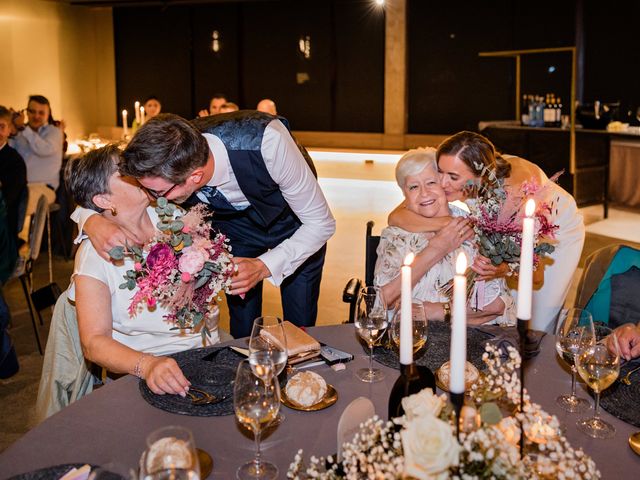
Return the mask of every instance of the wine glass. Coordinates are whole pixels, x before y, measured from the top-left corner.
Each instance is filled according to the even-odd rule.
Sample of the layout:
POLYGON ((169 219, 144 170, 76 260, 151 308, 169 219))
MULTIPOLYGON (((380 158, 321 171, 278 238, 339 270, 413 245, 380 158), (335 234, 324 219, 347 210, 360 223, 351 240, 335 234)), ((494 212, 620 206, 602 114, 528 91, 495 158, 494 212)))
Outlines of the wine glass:
POLYGON ((362 339, 366 341, 370 349, 369 362, 369 367, 358 370, 356 374, 359 379, 365 382, 372 383, 380 381, 384 378, 384 373, 379 369, 373 369, 373 351, 375 343, 380 339, 387 329, 388 323, 387 310, 382 291, 379 287, 371 286, 366 286, 360 290, 357 300, 355 323, 356 330, 362 339))
POLYGON ((556 342, 556 349, 559 355, 571 369, 572 377, 571 395, 562 395, 556 398, 557 404, 567 411, 572 413, 581 412, 588 409, 591 406, 587 400, 576 396, 576 379, 577 371, 575 363, 576 355, 581 351, 581 347, 587 347, 595 344, 595 334, 593 320, 591 314, 586 310, 578 308, 573 308, 561 311, 558 321, 555 334, 556 342))
POLYGON ((140 478, 146 480, 198 480, 200 476, 200 467, 192 433, 189 429, 178 426, 167 426, 154 431, 148 435, 146 442, 147 450, 143 453, 140 463, 140 478))
POLYGON ((276 376, 280 375, 286 365, 288 357, 286 340, 283 323, 282 319, 274 316, 263 316, 255 319, 253 325, 249 343, 249 349, 250 355, 259 352, 267 352, 271 358, 276 376))
MULTIPOLYGON (((423 302, 414 298, 412 301, 412 312, 411 317, 412 325, 413 351, 414 355, 427 343, 428 331, 428 325, 423 302)), ((390 336, 398 351, 400 347, 400 334, 401 312, 401 302, 397 301, 390 328, 390 336)))
MULTIPOLYGON (((275 376, 277 382, 277 377, 281 374, 287 364, 288 356, 286 339, 283 320, 275 316, 263 316, 255 319, 253 324, 251 336, 249 342, 249 358, 254 370, 254 374, 259 375, 266 383, 270 380, 269 376, 275 376), (269 368, 269 361, 272 363, 269 368)), ((284 414, 279 413, 276 421, 272 422, 274 426, 285 420, 284 414)))
MULTIPOLYGON (((280 390, 276 375, 270 375, 266 381, 254 374, 254 369, 251 365, 249 360, 242 360, 238 366, 234 388, 234 408, 236 417, 240 423, 250 428, 253 432, 255 440, 256 451, 254 459, 240 466, 235 474, 239 480, 260 479, 276 479, 278 475, 278 468, 271 463, 263 461, 261 457, 260 446, 261 433, 277 417, 280 406, 280 390)), ((270 368, 274 370, 273 364, 270 368)))
POLYGON ((595 394, 595 405, 593 417, 579 420, 577 424, 578 429, 591 437, 605 439, 614 437, 616 431, 614 426, 600 419, 600 393, 611 385, 618 378, 620 369, 620 358, 619 345, 615 332, 603 327, 598 327, 596 335, 602 336, 595 345, 584 347, 576 357, 576 364, 579 374, 595 394))

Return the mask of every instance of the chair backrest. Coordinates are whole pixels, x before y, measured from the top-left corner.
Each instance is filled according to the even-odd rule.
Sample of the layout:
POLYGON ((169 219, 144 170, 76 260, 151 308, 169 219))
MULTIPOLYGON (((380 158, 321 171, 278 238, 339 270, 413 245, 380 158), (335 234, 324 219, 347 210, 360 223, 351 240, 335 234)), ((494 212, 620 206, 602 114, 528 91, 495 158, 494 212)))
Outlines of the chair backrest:
POLYGON ((19 233, 23 230, 26 214, 28 204, 29 194, 29 190, 26 186, 21 193, 19 199, 18 208, 17 229, 18 229, 17 233, 19 233))
POLYGON ((35 260, 38 258, 41 248, 43 234, 47 218, 48 206, 48 202, 45 196, 42 194, 38 200, 34 214, 32 215, 29 233, 30 260, 35 260))
POLYGON ((374 271, 377 258, 377 248, 380 242, 380 236, 376 236, 372 235, 372 230, 375 223, 371 220, 367 222, 366 231, 365 258, 365 285, 373 285, 374 271))

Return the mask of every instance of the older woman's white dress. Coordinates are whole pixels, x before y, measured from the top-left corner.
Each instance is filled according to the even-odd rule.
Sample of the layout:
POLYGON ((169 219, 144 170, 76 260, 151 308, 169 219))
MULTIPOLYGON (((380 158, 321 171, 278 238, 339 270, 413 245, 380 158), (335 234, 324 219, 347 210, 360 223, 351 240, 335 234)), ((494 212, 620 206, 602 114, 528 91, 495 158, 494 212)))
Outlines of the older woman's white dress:
MULTIPOLYGON (((204 346, 201 334, 188 331, 172 330, 174 326, 163 318, 168 312, 159 305, 153 310, 144 309, 134 316, 129 316, 128 309, 133 295, 133 291, 118 288, 122 282, 127 270, 133 270, 134 261, 127 257, 122 265, 116 265, 103 259, 93 247, 90 241, 86 238, 81 244, 76 255, 74 272, 68 292, 70 300, 75 300, 75 288, 74 279, 76 275, 84 275, 94 278, 103 283, 108 287, 111 294, 111 305, 113 320, 113 339, 133 349, 156 355, 165 355, 193 348, 198 348, 204 346)), ((207 338, 206 345, 219 342, 219 335, 217 329, 212 329, 211 337, 207 338)), ((158 222, 158 215, 152 207, 148 207, 147 211, 154 225, 158 222)))
MULTIPOLYGON (((409 232, 393 225, 382 230, 380 241, 377 251, 378 256, 374 273, 374 284, 380 286, 386 285, 400 274, 400 269, 407 254, 411 252, 418 253, 428 246, 428 234, 409 232)), ((455 260, 459 251, 464 251, 470 264, 477 253, 476 249, 467 241, 461 248, 448 254, 431 268, 416 284, 412 292, 414 298, 424 301, 437 303, 450 301, 440 288, 453 278, 455 274, 455 260)), ((470 298, 470 306, 479 310, 500 297, 505 305, 504 314, 486 324, 515 325, 515 305, 503 279, 495 279, 484 282, 475 282, 470 298)), ((454 206, 450 206, 454 216, 460 216, 465 213, 454 206)))

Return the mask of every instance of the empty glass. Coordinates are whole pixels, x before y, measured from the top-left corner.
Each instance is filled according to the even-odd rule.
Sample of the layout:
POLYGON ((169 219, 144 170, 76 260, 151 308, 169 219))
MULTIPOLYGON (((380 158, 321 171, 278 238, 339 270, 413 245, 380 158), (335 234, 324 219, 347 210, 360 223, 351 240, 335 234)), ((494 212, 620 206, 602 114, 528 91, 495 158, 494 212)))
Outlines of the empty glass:
MULTIPOLYGON (((240 423, 250 428, 254 434, 256 451, 254 459, 240 466, 235 475, 240 480, 263 479, 276 479, 278 475, 278 468, 271 463, 262 460, 260 449, 260 441, 262 432, 277 417, 280 406, 280 391, 277 376, 269 375, 266 381, 254 374, 254 369, 251 365, 249 360, 243 360, 238 366, 234 389, 234 408, 236 417, 240 423)), ((274 368, 271 364, 270 369, 274 368)))
POLYGON ((595 344, 595 334, 593 320, 591 315, 587 310, 576 308, 561 311, 557 324, 555 337, 556 341, 556 349, 559 355, 571 369, 572 375, 572 389, 570 395, 562 395, 556 398, 556 402, 565 410, 572 413, 584 411, 591 407, 589 403, 585 398, 576 397, 576 380, 577 370, 575 364, 576 355, 581 351, 582 347, 587 347, 595 344))
MULTIPOLYGON (((414 355, 427 344, 428 330, 428 322, 426 316, 423 302, 417 299, 412 299, 412 313, 411 317, 412 325, 412 331, 413 351, 414 355)), ((401 302, 397 301, 390 328, 390 336, 398 351, 400 346, 401 302)))
POLYGON ((371 286, 365 286, 359 293, 357 300, 357 309, 354 323, 357 331, 361 338, 366 341, 370 349, 369 362, 369 368, 360 369, 355 373, 359 379, 365 382, 372 383, 380 381, 384 378, 384 373, 379 369, 373 369, 373 349, 375 344, 382 336, 385 332, 388 325, 387 308, 382 291, 379 287, 371 286))
POLYGON ((146 437, 147 449, 143 454, 140 463, 140 478, 146 480, 198 480, 200 476, 200 467, 193 437, 189 429, 178 426, 167 426, 154 431, 146 437))

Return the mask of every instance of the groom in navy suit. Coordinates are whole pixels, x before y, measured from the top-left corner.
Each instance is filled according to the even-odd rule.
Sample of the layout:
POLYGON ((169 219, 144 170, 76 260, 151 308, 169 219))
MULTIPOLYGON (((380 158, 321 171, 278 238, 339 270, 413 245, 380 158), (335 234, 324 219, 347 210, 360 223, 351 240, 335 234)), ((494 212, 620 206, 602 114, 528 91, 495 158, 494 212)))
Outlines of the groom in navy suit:
MULTIPOLYGON (((284 318, 304 327, 315 325, 319 292, 327 241, 335 232, 335 221, 310 165, 310 159, 291 135, 284 119, 255 111, 240 111, 202 118, 190 122, 176 115, 162 114, 150 120, 139 129, 125 150, 120 168, 123 175, 134 176, 154 198, 162 196, 178 203, 205 202, 214 210, 214 225, 229 237, 238 270, 233 279, 231 294, 227 296, 231 319, 231 334, 235 337, 250 335, 253 320, 262 313, 262 281, 266 278, 281 289, 284 318)), ((96 249, 105 252, 115 245, 123 244, 127 234, 112 230, 107 241, 96 249)), ((87 221, 84 228, 91 238, 90 226, 87 221)))

